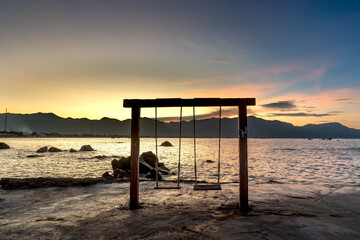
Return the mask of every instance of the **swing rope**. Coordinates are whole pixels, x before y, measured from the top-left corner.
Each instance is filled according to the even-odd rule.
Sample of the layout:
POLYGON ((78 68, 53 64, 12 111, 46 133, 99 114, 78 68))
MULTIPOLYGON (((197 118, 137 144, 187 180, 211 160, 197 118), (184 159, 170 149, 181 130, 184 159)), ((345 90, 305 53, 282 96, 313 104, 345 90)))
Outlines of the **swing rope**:
POLYGON ((197 163, 196 158, 196 133, 195 116, 196 116, 195 113, 195 106, 193 106, 193 134, 194 140, 193 138, 194 142, 194 166, 195 182, 195 186, 197 186, 197 166, 196 161, 197 163))
POLYGON ((195 114, 195 105, 193 105, 193 124, 194 130, 193 128, 194 134, 194 167, 195 183, 194 190, 221 190, 220 179, 220 165, 221 153, 220 155, 221 149, 221 106, 220 104, 219 117, 219 138, 218 147, 219 145, 218 152, 218 173, 217 184, 198 185, 197 182, 197 173, 196 154, 196 133, 195 114))
POLYGON ((180 162, 181 158, 181 147, 182 131, 182 105, 180 108, 180 121, 179 125, 180 123, 179 130, 180 128, 179 133, 179 150, 178 167, 178 173, 177 186, 179 189, 180 185, 179 186, 180 178, 180 166, 181 160, 180 162))
POLYGON ((221 106, 220 104, 219 115, 219 130, 218 139, 219 137, 218 147, 219 151, 218 149, 218 180, 217 182, 219 185, 220 181, 220 169, 221 153, 220 155, 221 147, 221 106))
POLYGON ((157 107, 155 107, 155 140, 156 156, 156 165, 155 163, 156 171, 156 188, 158 188, 158 174, 159 170, 158 169, 158 140, 157 131, 158 133, 157 128, 157 121, 158 123, 157 116, 157 107))
POLYGON ((179 147, 179 152, 178 165, 178 169, 177 186, 159 186, 158 182, 159 180, 159 175, 158 156, 158 136, 157 131, 158 133, 157 122, 158 122, 157 115, 157 107, 155 107, 155 141, 156 161, 155 165, 156 175, 156 187, 155 185, 154 189, 181 189, 180 184, 180 172, 181 152, 181 144, 182 120, 182 107, 181 105, 180 112, 180 128, 179 147))

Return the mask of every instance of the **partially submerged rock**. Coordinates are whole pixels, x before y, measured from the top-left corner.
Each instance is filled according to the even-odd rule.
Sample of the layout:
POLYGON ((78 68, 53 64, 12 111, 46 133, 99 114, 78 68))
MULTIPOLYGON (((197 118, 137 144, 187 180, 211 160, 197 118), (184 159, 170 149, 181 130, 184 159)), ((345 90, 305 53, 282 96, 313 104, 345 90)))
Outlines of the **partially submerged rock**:
POLYGON ((96 151, 89 145, 83 145, 80 150, 81 151, 96 151))
MULTIPOLYGON (((153 169, 146 175, 146 178, 153 179, 155 180, 156 178, 156 171, 157 170, 153 169)), ((158 180, 161 180, 159 181, 163 180, 161 173, 159 171, 158 176, 158 180)))
POLYGON ((50 147, 48 150, 48 152, 61 152, 62 150, 58 148, 54 147, 50 147))
POLYGON ((152 169, 154 169, 153 167, 148 164, 148 163, 141 159, 139 161, 139 171, 141 174, 145 174, 149 173, 152 169))
POLYGON ((9 149, 10 148, 9 145, 5 144, 7 143, 1 142, 0 143, 0 149, 9 149))
POLYGON ((78 151, 72 148, 68 151, 72 153, 74 152, 76 152, 78 151))
POLYGON ((156 157, 154 153, 150 151, 146 152, 143 152, 140 156, 140 160, 142 160, 149 164, 151 167, 155 167, 156 161, 156 157))
POLYGON ((40 148, 35 152, 39 153, 43 153, 48 151, 48 147, 46 146, 40 148))
POLYGON ((116 169, 114 172, 114 177, 117 178, 128 178, 130 176, 129 172, 121 169, 116 169))
MULTIPOLYGON (((131 162, 131 158, 130 156, 128 157, 122 157, 119 159, 113 159, 111 163, 113 171, 113 174, 115 178, 125 178, 130 176, 131 166, 130 167, 131 162)), ((155 154, 150 151, 149 152, 145 152, 140 155, 139 160, 139 173, 142 174, 146 174, 150 175, 146 178, 151 178, 151 172, 156 170, 155 169, 156 162, 156 158, 155 154)), ((158 163, 159 174, 163 174, 166 175, 170 174, 170 170, 166 167, 164 163, 158 163)))
POLYGON ((42 157, 45 155, 39 155, 35 154, 33 155, 29 155, 26 157, 31 158, 42 157))
POLYGON ((119 160, 113 159, 111 163, 112 167, 115 172, 116 169, 129 170, 130 170, 130 156, 126 158, 125 157, 121 157, 119 160))
POLYGON ((115 177, 110 174, 109 173, 107 170, 102 176, 102 178, 108 179, 112 179, 115 177))
MULTIPOLYGON (((145 162, 146 164, 150 165, 149 171, 153 168, 155 168, 156 162, 156 157, 154 153, 150 151, 149 152, 145 152, 140 155, 140 168, 141 166, 141 161, 145 162)), ((159 170, 161 173, 166 175, 170 174, 170 170, 167 168, 166 168, 164 163, 162 163, 158 162, 158 166, 159 170)), ((142 167, 146 167, 148 166, 144 166, 142 167)))
POLYGON ((165 146, 169 147, 170 146, 174 146, 168 141, 166 141, 162 143, 161 146, 165 146))

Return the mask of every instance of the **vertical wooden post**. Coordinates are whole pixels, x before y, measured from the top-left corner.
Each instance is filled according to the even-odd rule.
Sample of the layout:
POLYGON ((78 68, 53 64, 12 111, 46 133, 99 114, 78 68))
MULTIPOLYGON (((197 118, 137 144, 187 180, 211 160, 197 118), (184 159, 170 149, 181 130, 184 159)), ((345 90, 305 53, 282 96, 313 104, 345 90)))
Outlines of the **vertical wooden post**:
POLYGON ((131 160, 130 164, 131 166, 130 189, 130 209, 133 209, 132 210, 137 208, 139 204, 139 151, 140 143, 139 139, 140 135, 140 108, 138 107, 132 107, 132 111, 131 132, 131 160))
POLYGON ((239 168, 239 187, 240 207, 242 211, 247 211, 248 209, 248 180, 247 147, 247 111, 246 107, 248 107, 244 104, 240 104, 239 107, 239 114, 238 118, 239 124, 238 123, 239 131, 239 168))

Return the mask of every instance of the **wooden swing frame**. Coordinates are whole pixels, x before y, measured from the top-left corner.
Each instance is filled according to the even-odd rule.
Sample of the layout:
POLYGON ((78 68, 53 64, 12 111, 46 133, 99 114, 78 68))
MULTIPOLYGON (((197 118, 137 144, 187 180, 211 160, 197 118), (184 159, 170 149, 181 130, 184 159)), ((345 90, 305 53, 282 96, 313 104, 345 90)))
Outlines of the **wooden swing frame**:
POLYGON ((192 99, 170 98, 164 99, 124 99, 123 106, 132 109, 131 128, 131 165, 130 188, 130 209, 137 209, 139 206, 139 159, 140 137, 140 120, 141 108, 168 107, 209 107, 214 106, 229 107, 234 106, 238 107, 238 126, 239 148, 239 203, 241 210, 246 211, 248 210, 248 180, 247 147, 247 137, 248 133, 247 126, 247 106, 254 106, 256 102, 255 98, 196 98, 192 99))

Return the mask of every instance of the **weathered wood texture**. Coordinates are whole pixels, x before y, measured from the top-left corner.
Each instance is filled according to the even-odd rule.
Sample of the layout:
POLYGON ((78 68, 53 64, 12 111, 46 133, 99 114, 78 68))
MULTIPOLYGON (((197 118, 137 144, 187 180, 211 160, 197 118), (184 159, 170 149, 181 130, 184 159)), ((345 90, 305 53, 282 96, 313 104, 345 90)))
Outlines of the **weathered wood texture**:
POLYGON ((247 211, 248 209, 248 166, 247 159, 248 161, 247 152, 247 111, 246 106, 242 105, 243 106, 239 106, 239 114, 238 118, 239 124, 239 164, 240 168, 239 169, 239 183, 240 207, 243 211, 247 211))
POLYGON ((179 107, 181 106, 186 107, 190 107, 194 106, 198 107, 213 106, 237 106, 244 105, 246 106, 255 105, 255 98, 198 98, 190 99, 172 98, 167 99, 125 99, 123 106, 126 107, 138 107, 142 108, 149 107, 179 107))
POLYGON ((138 208, 139 202, 139 158, 140 136, 140 110, 142 110, 138 107, 133 107, 132 110, 131 133, 131 160, 130 165, 131 165, 130 188, 130 209, 134 209, 138 208))

